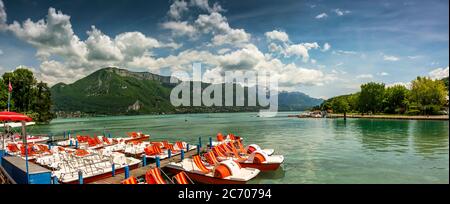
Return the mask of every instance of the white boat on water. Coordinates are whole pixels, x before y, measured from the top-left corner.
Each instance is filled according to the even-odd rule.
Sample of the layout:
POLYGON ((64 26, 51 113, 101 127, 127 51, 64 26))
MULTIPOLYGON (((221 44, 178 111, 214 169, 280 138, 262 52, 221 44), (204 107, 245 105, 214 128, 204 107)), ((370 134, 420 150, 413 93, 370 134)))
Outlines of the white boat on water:
MULTIPOLYGON (((49 139, 49 137, 39 136, 28 135, 27 140, 28 143, 46 143, 49 139)), ((17 142, 21 143, 22 141, 22 136, 18 133, 14 133, 16 134, 11 134, 10 136, 2 135, 4 136, 5 144, 9 142, 17 142)), ((8 123, 6 123, 0 124, 0 128, 6 128, 8 129, 13 128, 17 128, 22 127, 22 123, 10 122, 8 123)), ((26 121, 25 126, 31 126, 35 125, 35 122, 27 122, 26 121)), ((1 143, 4 141, 2 140, 0 142, 1 143)))
POLYGON ((178 141, 174 144, 172 144, 167 141, 160 142, 145 142, 131 143, 127 143, 125 149, 124 153, 128 155, 132 155, 136 158, 141 158, 144 154, 146 158, 155 159, 157 156, 161 159, 165 159, 169 157, 169 149, 170 151, 170 156, 175 156, 181 154, 181 150, 186 151, 184 152, 195 150, 197 147, 194 145, 189 145, 186 142, 178 141))
POLYGON ((279 168, 284 161, 284 155, 273 155, 269 156, 264 152, 260 150, 254 151, 250 154, 243 154, 238 151, 234 144, 230 143, 231 144, 223 144, 219 146, 214 147, 211 151, 205 154, 206 159, 211 165, 215 165, 220 161, 231 159, 239 163, 243 167, 255 168, 264 171, 273 171, 279 168))
POLYGON ((199 183, 214 184, 244 184, 257 176, 260 172, 260 170, 252 168, 242 168, 239 164, 232 160, 225 160, 220 162, 215 166, 210 166, 205 164, 202 160, 200 156, 196 155, 191 158, 187 158, 180 162, 170 162, 166 167, 170 173, 177 174, 181 172, 185 172, 192 180, 199 183))
POLYGON ((169 151, 170 149, 170 154, 171 156, 175 156, 181 154, 181 150, 185 151, 186 152, 194 150, 197 148, 195 145, 190 145, 186 142, 178 141, 174 144, 172 144, 167 141, 164 141, 160 142, 152 142, 151 145, 147 146, 144 150, 146 158, 150 158, 154 159, 158 157, 161 159, 165 159, 169 157, 169 151))
POLYGON ((245 149, 248 154, 250 154, 256 151, 260 151, 263 152, 269 156, 273 155, 274 151, 274 149, 262 149, 259 145, 255 144, 250 144, 252 145, 248 145, 245 149))
MULTIPOLYGON (((0 147, 4 147, 5 145, 5 147, 10 143, 22 144, 23 143, 22 138, 21 136, 16 134, 17 135, 10 136, 12 137, 4 138, 2 141, 0 138, 0 147), (4 146, 3 145, 4 143, 4 146)), ((28 135, 27 138, 27 143, 30 144, 44 144, 48 142, 49 138, 50 137, 38 136, 28 135)))
POLYGON ((130 170, 137 168, 140 164, 141 160, 129 157, 126 157, 123 153, 113 152, 108 156, 101 155, 96 152, 83 152, 85 153, 70 155, 67 159, 63 159, 58 163, 57 170, 52 172, 54 177, 55 175, 61 183, 79 183, 79 175, 81 171, 83 179, 83 183, 89 183, 94 182, 101 179, 111 177, 113 169, 113 163, 116 174, 124 172, 124 168, 128 166, 130 170))
POLYGON ((8 155, 17 156, 22 158, 23 159, 34 160, 37 158, 44 156, 51 155, 53 152, 50 150, 48 145, 44 144, 36 143, 37 144, 29 143, 28 143, 27 147, 21 143, 15 142, 11 142, 6 144, 5 150, 8 155), (27 151, 28 155, 25 155, 27 151))
POLYGON ((76 138, 70 138, 62 141, 58 141, 57 140, 56 145, 60 146, 67 147, 72 145, 73 147, 76 143, 76 138))
MULTIPOLYGON (((54 153, 52 154, 43 156, 36 158, 35 162, 40 165, 43 166, 45 166, 51 169, 57 169, 60 163, 66 160, 69 160, 71 155, 69 151, 65 151, 65 149, 61 149, 60 147, 54 146, 51 151, 54 153)), ((73 153, 75 150, 72 151, 72 152, 73 153)))
POLYGON ((212 141, 212 145, 214 146, 218 146, 223 144, 227 144, 231 142, 235 142, 239 144, 241 150, 244 150, 245 148, 245 153, 248 154, 250 154, 255 151, 261 151, 270 156, 271 155, 273 155, 274 151, 274 149, 262 149, 259 145, 255 144, 251 144, 246 147, 243 146, 243 142, 244 138, 235 136, 234 134, 229 134, 225 136, 222 135, 222 133, 218 133, 216 137, 217 137, 217 141, 212 141))

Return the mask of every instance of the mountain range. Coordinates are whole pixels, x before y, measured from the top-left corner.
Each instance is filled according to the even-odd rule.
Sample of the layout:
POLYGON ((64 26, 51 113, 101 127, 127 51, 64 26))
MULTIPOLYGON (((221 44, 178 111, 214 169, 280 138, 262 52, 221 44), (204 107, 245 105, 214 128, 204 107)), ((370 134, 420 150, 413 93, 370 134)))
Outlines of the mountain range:
MULTIPOLYGON (((170 91, 182 81, 175 79, 175 83, 171 83, 170 77, 157 75, 147 72, 133 72, 128 70, 111 67, 107 67, 99 70, 71 84, 58 83, 51 88, 51 93, 53 104, 52 110, 59 116, 73 116, 73 114, 102 115, 125 115, 148 114, 188 113, 201 112, 231 112, 256 111, 264 107, 251 107, 246 104, 242 107, 230 106, 232 107, 208 107, 204 106, 194 107, 174 107, 170 102, 170 91)), ((304 93, 298 92, 282 92, 278 95, 279 105, 279 109, 284 111, 291 110, 300 111, 321 104, 323 100, 310 97, 304 93)), ((211 84, 202 83, 202 89, 211 84)), ((245 91, 247 94, 247 89, 245 86, 245 91)), ((192 96, 192 87, 191 89, 191 98, 192 96)))

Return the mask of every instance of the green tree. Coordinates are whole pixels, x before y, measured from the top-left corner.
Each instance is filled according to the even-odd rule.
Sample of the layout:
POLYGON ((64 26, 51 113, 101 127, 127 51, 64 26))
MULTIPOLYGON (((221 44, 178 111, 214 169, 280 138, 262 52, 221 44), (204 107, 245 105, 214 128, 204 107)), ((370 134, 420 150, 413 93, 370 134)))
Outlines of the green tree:
POLYGON ((406 110, 407 105, 408 103, 408 99, 407 99, 409 92, 409 90, 405 87, 401 85, 394 85, 396 86, 389 87, 385 89, 385 97, 383 102, 384 110, 385 113, 394 113, 403 114, 406 110))
MULTIPOLYGON (((6 84, 5 84, 1 78, 0 79, 0 111, 2 111, 7 110, 8 96, 8 88, 6 84)), ((14 105, 14 100, 12 99, 11 98, 10 107, 13 107, 14 105)))
POLYGON ((54 118, 54 114, 53 113, 48 110, 50 110, 52 105, 51 94, 50 90, 46 83, 40 82, 39 82, 36 87, 34 104, 33 105, 34 109, 33 111, 37 114, 36 119, 38 121, 47 122, 54 118))
POLYGON ((384 96, 385 86, 383 83, 379 83, 372 82, 365 84, 361 85, 361 91, 359 97, 359 99, 358 108, 361 113, 366 113, 370 112, 375 113, 380 112, 381 109, 384 96))
POLYGON ((449 77, 445 77, 447 78, 443 78, 442 80, 444 83, 448 91, 449 87, 449 77))
POLYGON ((325 101, 320 105, 320 109, 324 111, 327 111, 332 110, 331 101, 332 103, 331 99, 329 99, 325 101))
POLYGON ((8 85, 10 81, 13 88, 11 95, 11 111, 13 111, 25 113, 31 117, 37 122, 48 122, 55 117, 51 110, 52 103, 51 98, 51 93, 46 83, 41 82, 37 83, 32 71, 24 67, 20 67, 13 72, 4 73, 0 85, 0 97, 1 101, 0 105, 2 109, 6 109, 8 97, 8 85))
POLYGON ((338 97, 333 100, 332 105, 333 112, 338 113, 343 113, 344 115, 344 119, 346 119, 346 114, 350 109, 350 107, 348 102, 345 97, 338 97))
POLYGON ((446 102, 447 90, 443 81, 441 80, 433 80, 427 77, 417 77, 417 79, 413 80, 410 95, 410 101, 412 106, 417 106, 421 110, 422 114, 436 114, 442 107, 446 102))
MULTIPOLYGON (((329 99, 325 101, 320 105, 320 109, 324 111, 333 110, 335 113, 336 111, 334 106, 332 105, 337 103, 337 100, 343 100, 347 103, 348 107, 347 111, 345 112, 350 112, 355 111, 358 109, 359 91, 358 93, 347 95, 343 95, 334 97, 329 99)), ((338 105, 340 103, 339 101, 338 105)), ((339 112, 342 113, 344 112, 339 112)))
POLYGON ((347 99, 349 106, 350 110, 348 111, 355 111, 355 113, 358 109, 358 106, 359 102, 360 92, 357 92, 357 93, 349 95, 347 99))
POLYGON ((36 84, 36 80, 33 75, 33 73, 28 69, 20 67, 13 72, 3 74, 3 82, 7 87, 10 80, 13 90, 11 97, 15 102, 15 111, 22 112, 27 112, 31 110, 31 106, 34 98, 34 88, 36 84))

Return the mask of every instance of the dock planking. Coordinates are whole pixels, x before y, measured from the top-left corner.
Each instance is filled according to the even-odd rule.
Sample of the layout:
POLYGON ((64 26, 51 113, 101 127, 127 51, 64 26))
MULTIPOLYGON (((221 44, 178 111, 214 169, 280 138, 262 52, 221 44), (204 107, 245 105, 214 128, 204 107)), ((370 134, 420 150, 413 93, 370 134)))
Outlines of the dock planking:
MULTIPOLYGON (((117 174, 113 177, 111 177, 100 180, 90 183, 91 184, 121 184, 121 182, 125 179, 124 177, 124 173, 120 173, 122 174, 117 174)), ((136 169, 130 170, 130 176, 139 177, 140 177, 144 176, 147 171, 151 169, 156 167, 156 163, 149 163, 151 164, 147 164, 147 166, 142 166, 136 169)), ((160 160, 160 167, 163 168, 171 162, 177 162, 181 161, 181 155, 177 155, 163 160, 160 160)), ((187 158, 197 154, 197 149, 195 149, 185 153, 185 158, 187 158)))

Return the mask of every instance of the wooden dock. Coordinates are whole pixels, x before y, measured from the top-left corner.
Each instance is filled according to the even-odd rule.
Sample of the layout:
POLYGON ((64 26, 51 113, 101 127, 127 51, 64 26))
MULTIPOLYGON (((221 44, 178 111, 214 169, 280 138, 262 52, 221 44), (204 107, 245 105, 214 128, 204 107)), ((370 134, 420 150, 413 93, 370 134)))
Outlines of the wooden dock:
MULTIPOLYGON (((113 177, 111 177, 100 180, 90 183, 91 184, 119 184, 125 179, 124 177, 124 173, 120 173, 122 174, 117 174, 113 177)), ((142 166, 136 169, 130 170, 130 176, 139 177, 141 177, 145 175, 145 174, 148 170, 156 167, 156 163, 149 163, 151 164, 147 164, 147 166, 142 166)), ((162 168, 169 164, 171 162, 177 162, 181 161, 181 156, 180 154, 167 159, 165 159, 160 161, 160 167, 162 168)), ((188 152, 185 152, 184 157, 187 158, 197 154, 197 149, 195 149, 188 152)))
MULTIPOLYGON (((7 180, 11 180, 19 184, 51 184, 51 171, 38 165, 28 161, 28 166, 26 160, 16 156, 7 156, 2 158, 2 167, 1 171, 4 178, 6 175, 7 180)), ((4 180, 6 179, 1 179, 4 180)))

